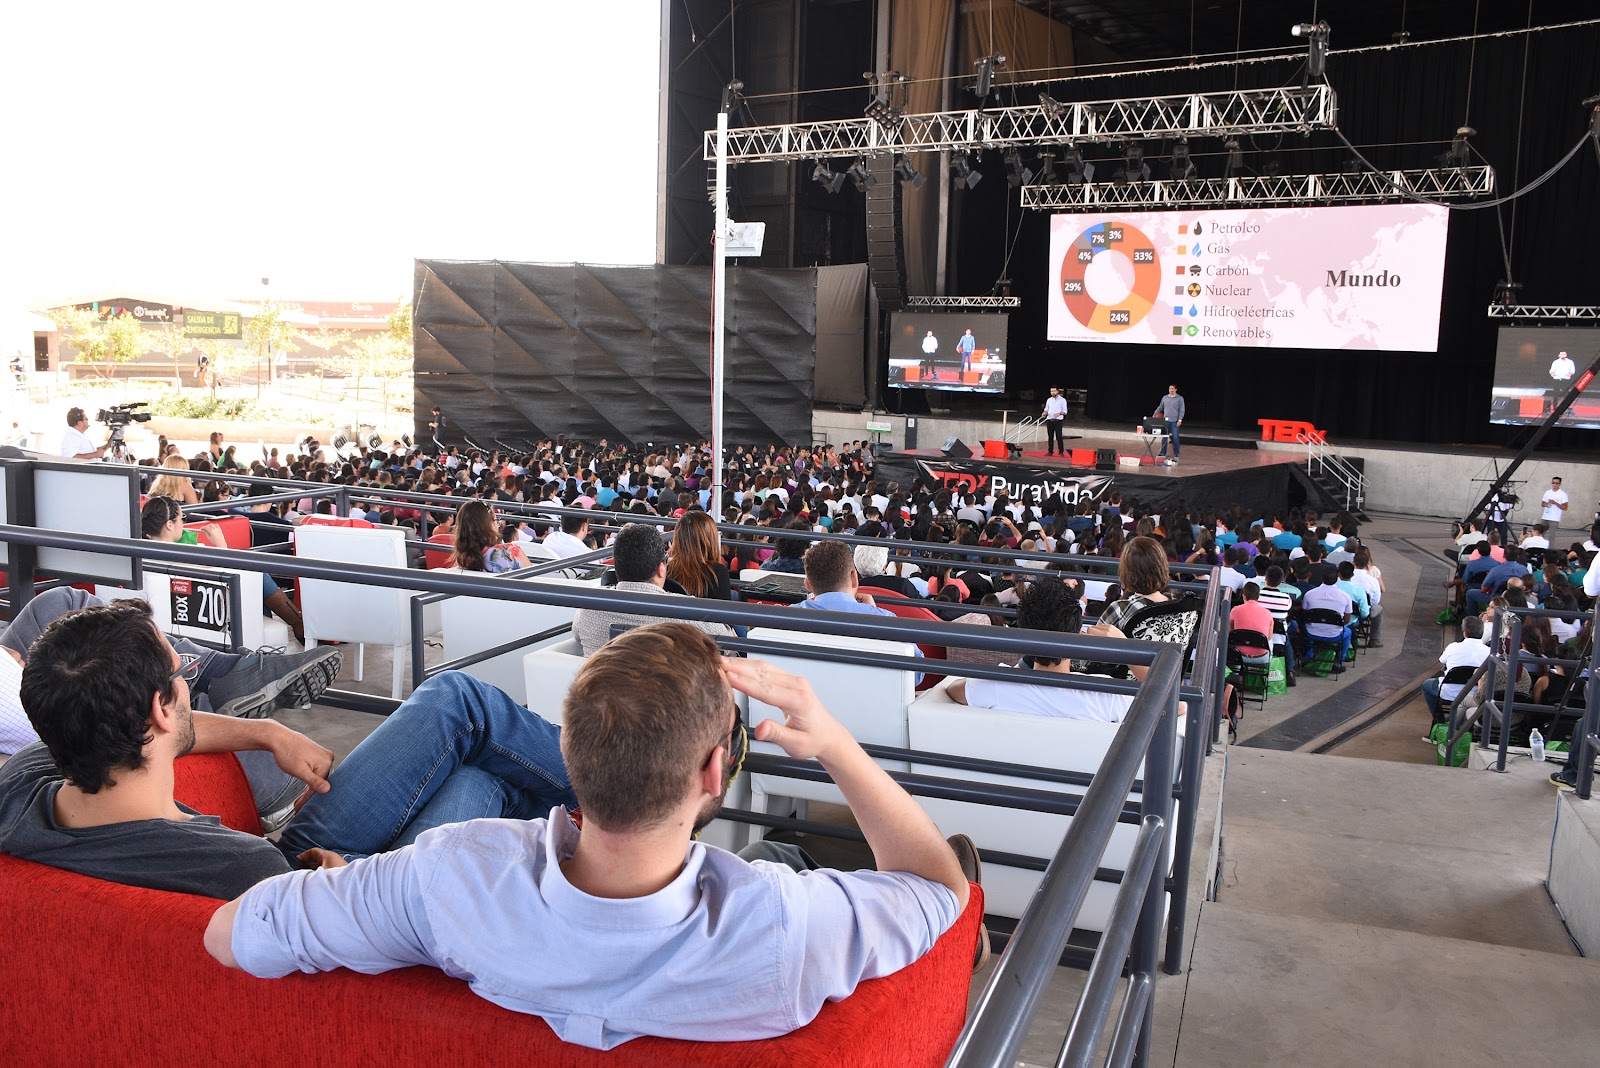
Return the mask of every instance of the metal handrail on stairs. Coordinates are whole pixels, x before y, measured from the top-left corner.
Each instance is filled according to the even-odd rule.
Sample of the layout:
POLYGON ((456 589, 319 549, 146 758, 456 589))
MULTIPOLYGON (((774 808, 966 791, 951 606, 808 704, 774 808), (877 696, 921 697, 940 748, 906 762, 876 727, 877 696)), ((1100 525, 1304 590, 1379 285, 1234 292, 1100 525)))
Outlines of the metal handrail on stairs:
POLYGON ((1348 462, 1330 450, 1324 434, 1302 430, 1296 433, 1295 441, 1307 447, 1308 461, 1308 473, 1323 473, 1329 476, 1344 493, 1344 510, 1360 510, 1364 502, 1364 489, 1365 481, 1363 473, 1348 462))
POLYGON ((1022 445, 1024 431, 1029 431, 1029 441, 1036 440, 1038 430, 1042 427, 1042 417, 1030 416, 1009 425, 1005 432, 1004 440, 1009 444, 1022 445))

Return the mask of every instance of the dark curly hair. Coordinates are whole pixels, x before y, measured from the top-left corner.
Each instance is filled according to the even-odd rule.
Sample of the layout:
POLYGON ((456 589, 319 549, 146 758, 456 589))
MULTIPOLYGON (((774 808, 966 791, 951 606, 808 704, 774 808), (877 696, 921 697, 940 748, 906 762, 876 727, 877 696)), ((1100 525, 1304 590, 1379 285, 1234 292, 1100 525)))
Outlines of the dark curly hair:
MULTIPOLYGON (((1061 580, 1054 578, 1042 578, 1032 581, 1017 603, 1017 614, 1015 624, 1018 628, 1064 633, 1077 633, 1081 629, 1083 614, 1082 604, 1078 597, 1081 588, 1075 584, 1071 587, 1061 580)), ((1040 666, 1052 666, 1062 659, 1033 654, 1033 662, 1040 666)))
POLYGON ((143 600, 129 599, 69 612, 57 618, 29 648, 19 693, 29 720, 66 778, 87 794, 115 784, 114 770, 139 771, 145 766, 144 747, 150 742, 149 718, 152 695, 169 705, 177 698, 171 650, 155 628, 149 607, 143 600))

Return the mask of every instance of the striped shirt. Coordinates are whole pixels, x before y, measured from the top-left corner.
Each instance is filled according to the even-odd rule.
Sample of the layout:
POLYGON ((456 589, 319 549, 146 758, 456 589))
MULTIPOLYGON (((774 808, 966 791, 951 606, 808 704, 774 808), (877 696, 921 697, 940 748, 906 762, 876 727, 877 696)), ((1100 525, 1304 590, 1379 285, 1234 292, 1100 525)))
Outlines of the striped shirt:
POLYGON ((1259 593, 1259 602, 1270 612, 1275 623, 1281 623, 1285 621, 1293 603, 1292 599, 1288 592, 1280 586, 1276 588, 1270 587, 1263 587, 1259 593))

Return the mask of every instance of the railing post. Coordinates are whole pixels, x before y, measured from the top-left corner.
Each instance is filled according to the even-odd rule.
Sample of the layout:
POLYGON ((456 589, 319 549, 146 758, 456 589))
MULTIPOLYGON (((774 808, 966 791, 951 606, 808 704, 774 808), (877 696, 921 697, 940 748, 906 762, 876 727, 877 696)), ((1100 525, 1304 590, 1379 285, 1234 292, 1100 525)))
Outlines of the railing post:
MULTIPOLYGON (((1166 693, 1161 695, 1162 707, 1161 719, 1145 757, 1141 814, 1145 819, 1154 816, 1162 821, 1163 834, 1154 869, 1151 873, 1135 938, 1130 970, 1135 976, 1142 973, 1154 981, 1160 961, 1163 921, 1167 914, 1166 885, 1172 852, 1170 835, 1165 829, 1172 826, 1173 785, 1180 674, 1166 693)), ((1144 1021, 1132 1063, 1141 1067, 1148 1064, 1150 1044, 1154 1029, 1154 998, 1145 1005, 1144 1021)), ((1183 909, 1184 903, 1174 900, 1173 910, 1183 909)), ((1168 959, 1169 972, 1175 970, 1176 960, 1168 959)))
MULTIPOLYGON (((1515 688, 1518 675, 1521 632, 1521 618, 1514 613, 1508 613, 1511 617, 1506 655, 1506 677, 1504 685, 1504 702, 1501 708, 1501 719, 1496 772, 1505 773, 1507 763, 1511 720, 1515 698, 1515 688)), ((1501 613, 1497 612, 1497 620, 1501 613)))
POLYGON ((426 673, 425 656, 426 652, 424 635, 426 606, 418 595, 409 599, 411 672, 413 691, 425 681, 426 673))
MULTIPOLYGON (((1595 751, 1589 739, 1600 732, 1600 681, 1597 677, 1597 671, 1600 667, 1600 642, 1591 641, 1591 647, 1585 711, 1575 730, 1574 742, 1569 753, 1569 759, 1576 760, 1576 793, 1581 800, 1591 799, 1595 751)), ((1591 619, 1591 635, 1593 634, 1595 621, 1600 621, 1600 606, 1596 606, 1591 619)))

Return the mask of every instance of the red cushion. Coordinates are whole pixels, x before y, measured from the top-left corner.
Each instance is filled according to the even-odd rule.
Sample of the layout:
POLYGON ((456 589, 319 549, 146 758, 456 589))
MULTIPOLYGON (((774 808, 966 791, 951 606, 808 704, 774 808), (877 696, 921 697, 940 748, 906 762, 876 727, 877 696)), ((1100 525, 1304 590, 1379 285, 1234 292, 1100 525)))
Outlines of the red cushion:
MULTIPOLYGON (((6 1063, 77 1068, 95 1055, 144 1064, 311 1062, 323 1065, 454 1063, 467 1057, 477 1065, 555 1068, 684 1065, 735 1068, 864 1068, 877 1065, 942 1066, 965 1021, 972 953, 984 897, 975 886, 966 912, 924 958, 892 976, 863 983, 850 998, 825 1006, 814 1022, 786 1037, 756 1042, 706 1043, 644 1038, 605 1053, 562 1043, 541 1019, 496 1007, 437 970, 420 966, 371 977, 344 971, 263 981, 220 967, 204 952, 201 934, 218 902, 201 897, 121 886, 0 855, 0 987, 13 993, 0 999, 0 1048, 6 1063)), ((228 824, 254 822, 247 784, 232 755, 187 757, 179 762, 177 795, 197 809, 222 815, 228 824)))
POLYGON ((248 549, 252 547, 251 530, 248 517, 243 516, 228 516, 215 519, 198 519, 185 525, 187 529, 197 529, 209 523, 215 523, 221 530, 224 536, 225 547, 233 549, 248 549))
POLYGON ((454 532, 436 532, 427 539, 430 544, 446 546, 445 550, 428 549, 424 550, 425 564, 426 568, 431 569, 450 567, 454 562, 454 532))
POLYGON ((257 835, 261 834, 261 827, 253 796, 243 770, 232 753, 190 754, 175 762, 174 797, 200 813, 218 816, 223 824, 234 829, 257 835))
MULTIPOLYGON (((879 606, 899 617, 937 622, 941 621, 940 617, 929 609, 915 605, 887 603, 879 603, 879 606)), ((943 660, 947 658, 946 647, 941 645, 918 644, 925 659, 934 659, 943 660)), ((925 671, 922 682, 915 688, 919 692, 926 691, 944 680, 944 676, 925 671)))

